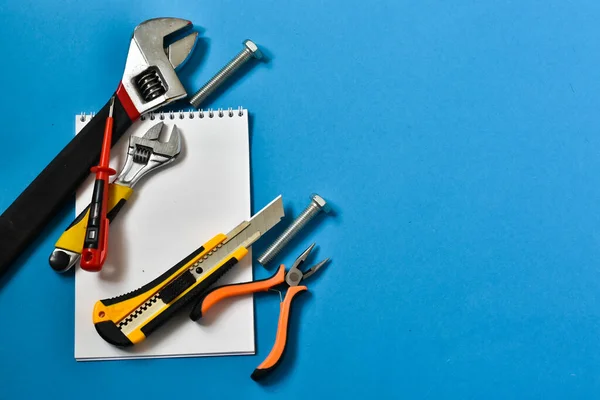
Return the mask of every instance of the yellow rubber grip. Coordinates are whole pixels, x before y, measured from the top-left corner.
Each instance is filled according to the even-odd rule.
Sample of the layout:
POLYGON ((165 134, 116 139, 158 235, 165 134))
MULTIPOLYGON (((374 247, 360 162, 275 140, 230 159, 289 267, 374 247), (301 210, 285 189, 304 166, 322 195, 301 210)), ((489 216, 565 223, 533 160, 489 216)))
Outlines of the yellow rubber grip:
MULTIPOLYGON (((89 215, 89 205, 76 218, 62 234, 55 244, 56 248, 67 250, 76 253, 81 254, 83 246, 89 215)), ((130 197, 133 192, 133 188, 112 183, 109 186, 107 215, 111 221, 119 210, 130 197), (113 211, 117 206, 119 207, 113 211)))

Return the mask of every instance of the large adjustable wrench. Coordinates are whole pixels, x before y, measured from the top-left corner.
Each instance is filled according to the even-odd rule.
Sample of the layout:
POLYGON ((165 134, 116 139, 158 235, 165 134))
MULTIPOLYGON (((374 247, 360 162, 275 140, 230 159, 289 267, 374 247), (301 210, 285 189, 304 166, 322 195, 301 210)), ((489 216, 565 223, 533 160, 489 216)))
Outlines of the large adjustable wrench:
MULTIPOLYGON (((186 37, 182 35, 193 27, 191 21, 175 18, 158 18, 145 21, 136 27, 132 37, 123 77, 115 93, 113 134, 112 139, 113 146, 141 114, 157 109, 188 95, 177 76, 175 69, 184 63, 195 46, 198 32, 191 32, 186 37), (175 35, 180 39, 173 41, 175 35)), ((98 163, 104 131, 104 126, 109 110, 109 101, 81 131, 67 145, 5 211, 0 217, 0 276, 5 273, 16 258, 34 239, 51 218, 66 202, 88 175, 91 167, 98 163)))

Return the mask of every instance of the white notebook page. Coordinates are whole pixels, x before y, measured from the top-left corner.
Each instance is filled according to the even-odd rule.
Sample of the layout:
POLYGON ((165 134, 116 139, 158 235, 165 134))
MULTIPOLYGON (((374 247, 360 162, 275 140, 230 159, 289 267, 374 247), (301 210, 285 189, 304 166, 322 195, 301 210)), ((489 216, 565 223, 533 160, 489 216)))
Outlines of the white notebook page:
MULTIPOLYGON (((189 319, 187 307, 142 342, 130 348, 120 349, 104 341, 97 333, 92 322, 92 311, 96 301, 123 294, 143 286, 177 263, 218 233, 226 233, 242 221, 250 218, 250 180, 248 114, 247 110, 236 110, 210 113, 204 110, 202 119, 199 112, 180 112, 159 114, 152 120, 148 117, 143 121, 137 121, 111 150, 111 167, 119 171, 124 163, 129 134, 141 136, 152 126, 162 121, 168 129, 160 140, 167 140, 173 125, 177 126, 182 136, 182 150, 177 160, 172 164, 149 173, 134 188, 134 193, 110 226, 108 257, 100 273, 85 272, 78 265, 75 274, 76 299, 75 304, 75 359, 80 360, 197 356, 232 354, 253 354, 255 350, 253 303, 251 296, 228 300, 216 306, 197 323, 189 319)), ((251 253, 223 277, 219 283, 239 282, 252 280, 251 253)), ((90 176, 77 193, 76 204, 76 216, 89 204, 94 177, 90 176)), ((76 118, 76 133, 91 119, 88 115, 84 123, 78 114, 76 118)))

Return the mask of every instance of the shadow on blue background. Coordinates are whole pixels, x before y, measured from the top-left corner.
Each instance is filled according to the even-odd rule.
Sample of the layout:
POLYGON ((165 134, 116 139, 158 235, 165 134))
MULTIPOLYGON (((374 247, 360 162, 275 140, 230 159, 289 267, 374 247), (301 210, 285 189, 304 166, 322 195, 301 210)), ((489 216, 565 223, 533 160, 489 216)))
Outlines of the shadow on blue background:
MULTIPOLYGON (((73 360, 73 278, 55 275, 46 262, 55 240, 73 215, 66 209, 16 265, 9 279, 0 283, 2 398, 105 398, 108 392, 134 397, 297 398, 593 398, 600 389, 599 299, 600 221, 600 98, 600 3, 591 0, 496 2, 457 1, 303 2, 252 1, 196 2, 147 0, 143 5, 112 0, 77 2, 0 0, 3 106, 0 208, 4 210, 72 137, 74 113, 98 111, 114 91, 121 77, 133 27, 145 19, 164 15, 189 18, 202 29, 203 45, 181 72, 182 81, 192 94, 241 49, 241 41, 250 38, 273 54, 269 63, 256 63, 204 106, 213 108, 246 107, 251 111, 253 211, 257 211, 277 195, 283 193, 289 220, 306 206, 308 194, 315 191, 335 203, 340 215, 316 221, 277 261, 289 264, 310 242, 317 241, 321 254, 335 260, 324 273, 308 283, 311 292, 294 303, 290 348, 283 369, 268 384, 258 385, 248 377, 273 346, 280 300, 276 294, 255 296, 257 356, 81 363, 73 360)), ((274 271, 255 265, 255 278, 264 278, 274 271)))

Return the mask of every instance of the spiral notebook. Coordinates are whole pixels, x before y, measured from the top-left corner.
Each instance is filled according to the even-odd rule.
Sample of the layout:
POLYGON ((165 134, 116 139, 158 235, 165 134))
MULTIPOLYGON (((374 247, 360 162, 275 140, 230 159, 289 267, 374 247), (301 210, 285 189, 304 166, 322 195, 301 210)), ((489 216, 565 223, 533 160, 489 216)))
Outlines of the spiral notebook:
MULTIPOLYGON (((250 218, 250 180, 248 114, 247 109, 235 109, 193 112, 178 112, 151 114, 136 122, 111 151, 111 166, 118 171, 124 164, 129 134, 142 136, 151 126, 163 121, 168 130, 160 140, 167 140, 174 124, 182 134, 182 151, 174 163, 150 173, 135 186, 133 195, 110 226, 108 257, 100 273, 90 273, 77 268, 75 275, 75 359, 80 360, 107 360, 118 359, 253 354, 255 350, 253 302, 250 295, 223 303, 199 323, 191 321, 185 309, 141 343, 127 349, 117 348, 104 341, 97 333, 92 322, 92 311, 96 301, 126 293, 143 286, 174 265, 218 233, 226 233, 242 221, 250 218)), ((251 253, 222 278, 221 284, 252 280, 251 253)), ((90 176, 77 193, 76 202, 76 216, 89 204, 94 176, 90 176)), ((77 133, 92 119, 90 115, 77 115, 75 124, 77 133)))

